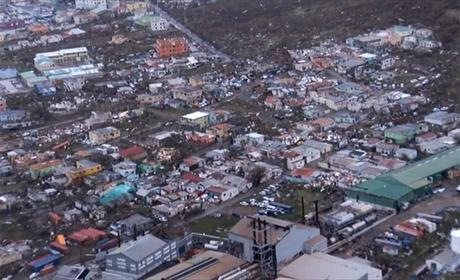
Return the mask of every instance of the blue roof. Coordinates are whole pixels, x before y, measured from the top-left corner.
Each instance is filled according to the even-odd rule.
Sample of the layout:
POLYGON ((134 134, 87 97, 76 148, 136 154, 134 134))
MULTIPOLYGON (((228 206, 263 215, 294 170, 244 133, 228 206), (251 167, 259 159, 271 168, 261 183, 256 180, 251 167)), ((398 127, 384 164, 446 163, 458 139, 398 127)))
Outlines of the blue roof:
POLYGON ((8 69, 0 69, 0 79, 10 79, 14 78, 18 76, 18 73, 16 69, 10 68, 6 68, 8 69))

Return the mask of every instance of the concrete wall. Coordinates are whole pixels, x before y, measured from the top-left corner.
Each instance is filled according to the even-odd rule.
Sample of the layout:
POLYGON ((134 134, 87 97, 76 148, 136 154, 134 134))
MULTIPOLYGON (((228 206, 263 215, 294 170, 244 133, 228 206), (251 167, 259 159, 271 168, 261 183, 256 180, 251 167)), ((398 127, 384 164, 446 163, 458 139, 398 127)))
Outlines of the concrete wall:
POLYGON ((253 260, 253 250, 252 245, 253 247, 253 241, 252 239, 248 239, 232 233, 229 233, 228 236, 229 240, 243 244, 243 257, 242 257, 245 261, 252 262, 253 260))

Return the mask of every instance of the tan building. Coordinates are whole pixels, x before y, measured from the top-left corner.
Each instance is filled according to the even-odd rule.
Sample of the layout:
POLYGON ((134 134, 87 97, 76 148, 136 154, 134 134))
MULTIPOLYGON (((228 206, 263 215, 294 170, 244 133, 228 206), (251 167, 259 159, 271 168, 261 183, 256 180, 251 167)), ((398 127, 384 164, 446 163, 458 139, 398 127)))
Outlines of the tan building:
POLYGON ((97 145, 105 143, 105 142, 119 138, 121 134, 119 130, 117 128, 113 127, 104 127, 106 128, 97 129, 89 132, 89 139, 93 145, 97 145))

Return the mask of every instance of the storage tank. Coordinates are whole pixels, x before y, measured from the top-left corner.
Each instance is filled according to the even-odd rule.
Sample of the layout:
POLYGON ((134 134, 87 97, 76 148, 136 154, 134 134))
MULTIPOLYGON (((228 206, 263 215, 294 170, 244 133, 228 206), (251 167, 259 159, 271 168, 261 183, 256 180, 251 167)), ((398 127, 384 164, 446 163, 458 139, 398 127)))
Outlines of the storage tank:
POLYGON ((451 232, 451 250, 456 253, 460 254, 460 229, 453 229, 451 232))

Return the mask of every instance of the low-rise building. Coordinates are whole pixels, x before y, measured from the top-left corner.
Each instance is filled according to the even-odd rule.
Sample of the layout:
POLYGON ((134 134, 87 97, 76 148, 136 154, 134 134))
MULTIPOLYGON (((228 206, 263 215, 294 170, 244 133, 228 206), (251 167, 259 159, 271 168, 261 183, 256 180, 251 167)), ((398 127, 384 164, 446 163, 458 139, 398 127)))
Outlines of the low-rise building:
POLYGON ((40 53, 35 54, 34 62, 35 68, 39 71, 43 71, 59 69, 63 67, 73 66, 76 64, 87 64, 90 58, 86 47, 80 47, 78 48, 64 49, 52 52, 40 53))
POLYGON ((135 145, 135 146, 130 147, 125 149, 121 149, 119 153, 120 157, 126 160, 135 161, 133 162, 138 162, 146 158, 147 156, 147 152, 144 148, 135 145))
POLYGON ((197 126, 202 129, 203 128, 207 127, 209 124, 209 114, 210 113, 197 111, 198 112, 191 113, 183 116, 182 118, 186 124, 190 124, 196 126, 197 126))
POLYGON ((232 129, 236 126, 226 123, 221 123, 208 128, 206 132, 209 134, 214 135, 218 141, 224 141, 230 137, 232 129))
POLYGON ((316 169, 312 168, 304 167, 302 168, 296 168, 286 175, 286 180, 292 182, 305 184, 313 182, 320 174, 321 172, 316 169))
POLYGON ((116 139, 120 137, 120 130, 114 127, 104 127, 106 128, 102 128, 94 130, 89 132, 89 138, 90 142, 94 145, 97 145, 102 144, 108 141, 116 139))
POLYGON ((458 122, 460 115, 456 113, 451 113, 443 111, 437 111, 439 112, 434 112, 429 114, 424 117, 424 121, 427 123, 434 125, 443 126, 447 126, 452 125, 458 122))
POLYGON ((393 140, 395 143, 399 144, 403 144, 414 139, 416 135, 422 132, 422 127, 420 125, 414 124, 402 124, 404 125, 399 125, 389 128, 384 131, 385 138, 393 140))
POLYGON ((107 8, 107 1, 105 0, 76 0, 75 3, 75 5, 76 9, 91 10, 95 9, 106 10, 107 8))
POLYGON ((135 236, 141 234, 146 231, 147 231, 152 227, 154 223, 152 219, 137 213, 117 222, 117 225, 119 225, 122 234, 125 234, 129 236, 135 236))
POLYGON ((332 151, 333 146, 332 145, 328 143, 322 142, 315 140, 308 140, 304 142, 303 146, 307 148, 313 148, 319 150, 321 154, 324 154, 332 151))
POLYGON ((286 166, 288 170, 292 170, 297 168, 301 168, 304 167, 305 163, 305 160, 303 154, 298 152, 294 150, 291 150, 284 153, 284 156, 286 160, 286 166))
POLYGON ((52 174, 56 169, 57 168, 62 166, 62 160, 57 159, 39 163, 30 166, 30 171, 31 177, 32 179, 36 179, 44 177, 52 174))
POLYGON ((24 120, 27 116, 27 112, 23 110, 6 110, 2 112, 0 112, 0 122, 6 122, 4 123, 11 122, 18 122, 24 120))

